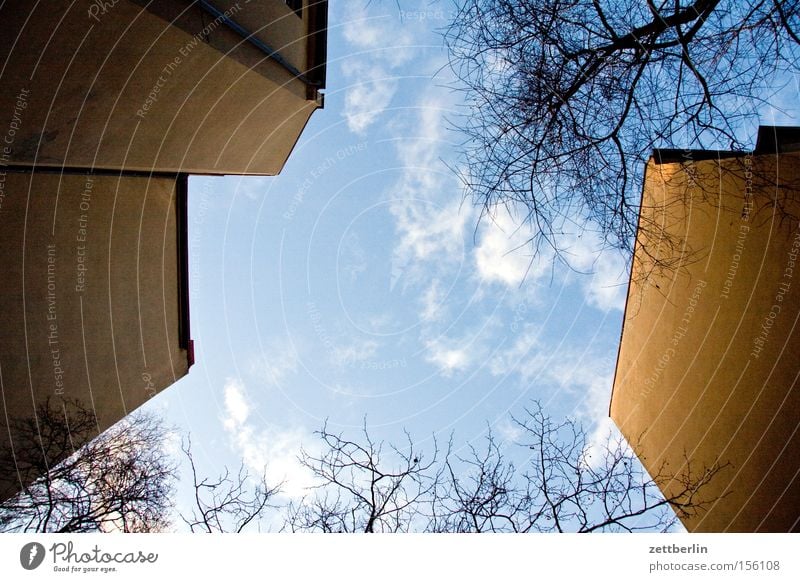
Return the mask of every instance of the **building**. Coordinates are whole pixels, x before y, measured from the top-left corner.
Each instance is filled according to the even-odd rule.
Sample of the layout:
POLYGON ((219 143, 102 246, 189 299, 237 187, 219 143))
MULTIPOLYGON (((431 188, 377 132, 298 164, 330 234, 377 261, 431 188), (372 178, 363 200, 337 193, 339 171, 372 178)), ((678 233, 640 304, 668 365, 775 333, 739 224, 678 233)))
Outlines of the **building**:
POLYGON ((5 90, 0 97, 0 128, 9 127, 17 120, 10 159, 14 164, 57 167, 221 174, 250 174, 273 175, 279 172, 312 112, 321 106, 325 75, 327 2, 284 2, 277 0, 254 2, 237 1, 123 0, 58 0, 32 5, 22 0, 13 0, 0 6, 2 73, 5 90), (15 119, 15 103, 24 91, 26 106, 15 119))
MULTIPOLYGON (((100 432, 186 374, 194 359, 189 324, 186 215, 188 174, 278 174, 313 112, 322 106, 325 83, 327 1, 83 0, 34 3, 12 0, 0 6, 0 75, 5 89, 0 96, 0 242, 8 265, 0 282, 0 382, 4 418, 0 449, 14 450, 13 419, 35 417, 35 407, 51 399, 78 399, 96 412, 100 432)), ((0 476, 0 494, 4 499, 20 488, 19 478, 0 476)))
MULTIPOLYGON (((3 205, 0 238, 8 260, 1 285, 3 296, 0 305, 0 375, 4 420, 33 417, 35 405, 54 399, 77 400, 97 414, 98 431, 108 427, 186 374, 193 360, 189 331, 185 236, 186 177, 140 176, 104 174, 67 174, 6 170, 3 185, 7 195, 3 205)), ((5 448, 14 443, 14 436, 4 429, 0 441, 5 448)), ((18 486, 13 475, 2 476, 11 479, 12 490, 18 486)))
POLYGON ((783 532, 800 530, 800 273, 800 128, 760 127, 756 149, 750 154, 717 151, 657 150, 646 167, 639 227, 610 409, 610 415, 641 459, 666 495, 679 489, 678 479, 662 477, 690 473, 694 479, 717 462, 725 466, 702 491, 708 510, 681 519, 688 530, 706 532, 783 532))

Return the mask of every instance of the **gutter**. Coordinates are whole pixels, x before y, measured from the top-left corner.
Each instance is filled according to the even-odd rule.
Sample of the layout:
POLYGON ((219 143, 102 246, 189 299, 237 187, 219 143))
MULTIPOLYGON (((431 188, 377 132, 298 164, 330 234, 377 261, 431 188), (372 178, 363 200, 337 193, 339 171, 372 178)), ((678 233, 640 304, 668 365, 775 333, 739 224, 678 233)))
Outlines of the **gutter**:
POLYGON ((196 0, 196 5, 215 19, 224 24, 243 39, 255 47, 293 76, 305 84, 308 89, 316 90, 324 87, 324 83, 311 79, 300 71, 289 62, 276 50, 271 47, 230 17, 206 0, 196 0))

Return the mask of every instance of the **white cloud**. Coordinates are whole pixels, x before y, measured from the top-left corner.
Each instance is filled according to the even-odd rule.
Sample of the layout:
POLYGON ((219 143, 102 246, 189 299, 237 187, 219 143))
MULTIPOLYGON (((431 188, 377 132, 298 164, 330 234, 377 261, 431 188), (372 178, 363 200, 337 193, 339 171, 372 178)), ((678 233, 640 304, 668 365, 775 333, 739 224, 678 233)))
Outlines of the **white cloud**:
POLYGON ((360 339, 362 340, 351 339, 346 344, 342 341, 337 341, 333 347, 330 355, 333 366, 341 367, 366 361, 374 357, 377 352, 379 345, 377 341, 360 339))
POLYGON ((383 313, 372 314, 367 317, 361 327, 363 327, 372 331, 372 332, 381 334, 390 333, 401 324, 398 318, 395 314, 388 312, 383 313))
POLYGON ((309 440, 309 434, 301 428, 282 429, 267 425, 260 426, 251 420, 253 408, 242 382, 235 379, 229 379, 224 386, 224 413, 222 419, 223 425, 231 440, 232 447, 240 454, 245 465, 252 474, 259 475, 266 466, 269 483, 275 484, 283 480, 282 494, 295 498, 301 497, 313 483, 312 477, 297 459, 302 442, 309 440))
POLYGON ((460 261, 464 251, 464 235, 468 213, 460 211, 460 204, 458 200, 454 200, 442 206, 417 199, 401 199, 393 202, 391 211, 395 218, 395 227, 399 238, 394 254, 398 262, 436 260, 443 256, 460 261))
POLYGON ((345 14, 346 24, 343 29, 343 34, 346 41, 355 47, 363 49, 370 49, 379 48, 386 39, 382 34, 385 30, 380 21, 387 19, 385 16, 368 16, 365 2, 352 0, 345 5, 345 14))
POLYGON ((343 37, 354 52, 343 61, 342 70, 345 80, 350 83, 346 90, 344 114, 349 130, 363 136, 367 129, 376 122, 392 101, 398 86, 395 76, 399 69, 410 60, 413 54, 410 48, 415 42, 409 28, 400 29, 395 19, 389 15, 370 16, 367 10, 368 2, 362 0, 345 3, 343 16, 343 37))
POLYGON ((376 122, 379 117, 390 104, 397 90, 397 81, 391 75, 390 71, 379 64, 365 62, 364 58, 343 63, 343 72, 346 78, 355 82, 348 87, 345 96, 345 105, 344 114, 349 129, 360 136, 364 136, 369 127, 376 122))
POLYGON ((252 362, 251 371, 262 381, 270 385, 279 386, 289 377, 298 371, 299 357, 293 344, 288 341, 282 342, 273 341, 264 346, 261 355, 252 362))
MULTIPOLYGON (((348 44, 355 49, 363 51, 381 51, 379 58, 393 68, 397 68, 409 62, 414 55, 412 48, 415 43, 415 34, 421 31, 408 26, 400 26, 392 6, 384 14, 369 13, 370 0, 350 0, 343 4, 343 35, 348 44)), ((374 9, 381 9, 377 4, 372 3, 374 9)))
POLYGON ((249 418, 250 412, 250 407, 245 396, 243 383, 233 380, 229 380, 224 387, 224 402, 225 410, 224 425, 226 429, 233 430, 245 424, 249 418))
POLYGON ((527 383, 534 380, 548 368, 549 358, 541 347, 539 339, 541 333, 539 327, 529 323, 523 326, 511 347, 505 350, 500 351, 489 361, 489 371, 496 376, 506 376, 512 374, 517 374, 521 377, 522 381, 527 383))
POLYGON ((425 345, 426 349, 425 359, 439 368, 441 374, 446 377, 452 376, 454 372, 464 369, 472 362, 465 347, 451 346, 447 340, 439 339, 427 341, 425 345))
MULTIPOLYGON (((614 371, 614 360, 608 357, 601 357, 586 350, 581 351, 562 345, 548 345, 540 336, 539 328, 532 324, 527 324, 520 333, 515 343, 508 349, 497 355, 490 363, 490 370, 495 376, 518 374, 523 383, 541 385, 550 384, 568 395, 568 401, 576 403, 571 414, 587 430, 586 443, 586 453, 590 464, 595 466, 603 460, 603 451, 610 437, 612 443, 621 436, 616 426, 609 416, 608 411, 614 371)), ((501 436, 512 441, 519 437, 511 427, 501 426, 501 436)))
POLYGON ((578 350, 568 346, 549 343, 540 337, 540 330, 535 324, 525 324, 512 347, 499 353, 490 361, 489 371, 496 376, 518 375, 523 383, 541 385, 548 384, 568 394, 571 401, 579 400, 572 413, 590 430, 589 441, 593 447, 604 440, 613 424, 609 419, 608 411, 615 364, 614 358, 607 356, 603 357, 588 350, 578 350))
MULTIPOLYGON (((502 209, 490 217, 484 218, 477 247, 474 252, 476 271, 482 282, 499 284, 509 288, 531 285, 543 277, 557 274, 560 278, 566 271, 564 262, 555 262, 557 269, 553 270, 554 252, 547 247, 535 255, 529 242, 531 235, 528 225, 520 224, 509 210, 502 209)), ((560 237, 555 242, 563 259, 575 273, 572 281, 579 285, 586 301, 592 306, 604 311, 624 308, 628 279, 627 263, 621 252, 614 249, 603 250, 600 239, 596 234, 588 232, 579 236, 575 235, 560 237)))
POLYGON ((235 183, 236 193, 242 195, 248 199, 254 201, 263 199, 269 191, 274 180, 274 177, 252 176, 240 176, 235 183))
POLYGON ((403 165, 412 170, 404 176, 407 187, 411 188, 411 193, 418 194, 417 190, 428 191, 428 197, 436 193, 430 189, 441 177, 435 173, 420 172, 420 169, 430 167, 438 161, 441 148, 445 141, 444 115, 450 108, 449 102, 429 89, 414 105, 414 117, 403 129, 408 132, 397 137, 406 138, 397 142, 397 155, 403 165))
POLYGON ((623 311, 627 294, 628 279, 626 263, 622 256, 615 251, 609 250, 600 257, 596 266, 595 273, 590 282, 584 286, 590 304, 604 311, 617 310, 623 311))
MULTIPOLYGON (((467 260, 466 249, 474 211, 467 205, 462 205, 461 187, 453 173, 441 162, 442 152, 449 146, 445 139, 444 116, 449 107, 447 101, 430 88, 419 97, 415 108, 401 117, 393 129, 396 136, 396 154, 403 173, 389 190, 391 213, 394 219, 396 237, 391 262, 392 286, 402 285, 403 289, 412 288, 417 297, 419 313, 419 343, 425 347, 425 360, 436 367, 442 376, 449 377, 474 365, 488 349, 486 339, 490 331, 485 322, 482 326, 468 325, 473 329, 455 331, 446 315, 457 308, 448 299, 447 290, 460 274, 467 260)), ((456 316, 460 320, 469 316, 462 311, 456 316)))
POLYGON ((566 259, 573 268, 583 273, 578 279, 587 302, 600 310, 607 311, 614 309, 623 310, 627 293, 628 275, 627 264, 621 252, 614 249, 603 250, 599 236, 593 233, 586 233, 579 237, 573 237, 569 240, 561 243, 566 259))
POLYGON ((435 326, 422 326, 420 341, 425 348, 425 360, 438 368, 440 374, 446 377, 450 377, 456 372, 462 372, 476 365, 484 365, 490 351, 493 339, 500 324, 499 320, 491 315, 483 315, 468 320, 472 324, 459 332, 453 333, 454 327, 453 322, 445 322, 446 330, 438 334, 435 326))
POLYGON ((351 284, 355 283, 367 270, 368 264, 366 251, 357 232, 350 229, 341 241, 338 249, 339 261, 339 268, 342 273, 346 275, 347 281, 351 284))
POLYGON ((603 452, 606 446, 622 439, 624 449, 631 453, 626 442, 623 438, 616 425, 609 415, 609 406, 614 376, 615 361, 610 358, 584 357, 579 363, 578 369, 571 380, 574 387, 582 397, 576 411, 578 420, 582 422, 588 431, 586 442, 586 450, 590 466, 603 461, 603 452))
POLYGON ((421 311, 421 318, 423 322, 431 323, 442 320, 447 310, 445 302, 445 295, 439 279, 434 279, 420 297, 421 311))
POLYGON ((496 431, 503 443, 519 443, 526 432, 517 424, 510 419, 506 417, 499 422, 496 427, 496 431))
POLYGON ((477 274, 482 281, 489 283, 498 283, 511 287, 517 287, 525 281, 529 282, 533 281, 546 272, 546 258, 541 255, 532 257, 528 243, 530 236, 525 228, 519 225, 508 211, 503 209, 490 218, 485 218, 482 224, 480 239, 474 253, 477 274))
POLYGON ((397 182, 391 186, 389 193, 391 200, 390 210, 395 220, 396 242, 392 258, 392 285, 404 278, 404 285, 423 281, 427 286, 433 272, 443 272, 459 266, 464 262, 467 232, 473 220, 473 212, 469 205, 462 205, 460 186, 451 171, 441 161, 445 130, 443 118, 448 104, 430 91, 421 96, 411 118, 406 117, 403 124, 395 128, 397 157, 403 171, 397 182))

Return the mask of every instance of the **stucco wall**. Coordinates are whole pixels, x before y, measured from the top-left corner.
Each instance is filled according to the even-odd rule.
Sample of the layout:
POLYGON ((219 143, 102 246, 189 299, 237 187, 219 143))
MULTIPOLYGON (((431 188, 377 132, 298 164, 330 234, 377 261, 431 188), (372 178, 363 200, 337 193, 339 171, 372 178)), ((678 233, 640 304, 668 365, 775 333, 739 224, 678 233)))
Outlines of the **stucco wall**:
MULTIPOLYGON (((0 59, 5 65, 0 76, 5 90, 0 94, 0 129, 10 125, 19 91, 27 91, 27 105, 15 132, 9 163, 89 168, 118 168, 196 173, 278 174, 317 103, 306 99, 306 86, 253 46, 198 9, 185 13, 180 27, 129 0, 106 3, 105 11, 91 10, 97 2, 57 0, 32 6, 29 2, 13 0, 0 7, 4 34, 0 36, 0 59)), ((303 22, 284 6, 282 23, 291 23, 271 43, 286 47, 290 58, 305 60, 284 36, 302 32, 303 22)), ((246 8, 229 7, 232 16, 248 20, 246 8)), ((160 2, 166 8, 176 2, 160 2)))
MULTIPOLYGON (((174 178, 127 177, 17 173, 5 170, 1 178, 3 196, 0 211, 0 243, 4 258, 4 272, 0 280, 0 379, 2 383, 3 428, 0 432, 0 448, 10 446, 4 419, 32 418, 34 406, 51 398, 77 399, 95 411, 102 431, 188 372, 187 350, 179 345, 179 321, 180 317, 178 239, 176 219, 176 182, 174 178)), ((14 486, 15 475, 1 475, 0 487, 14 486)))
MULTIPOLYGON (((797 385, 800 348, 800 219, 798 153, 692 162, 661 164, 651 161, 647 168, 641 222, 611 405, 611 416, 637 450, 650 474, 684 472, 687 458, 695 474, 716 462, 731 463, 702 491, 705 499, 717 499, 706 512, 683 520, 689 531, 796 531, 800 514, 800 389, 797 385)), ((662 488, 669 493, 677 490, 678 482, 662 480, 662 488)))

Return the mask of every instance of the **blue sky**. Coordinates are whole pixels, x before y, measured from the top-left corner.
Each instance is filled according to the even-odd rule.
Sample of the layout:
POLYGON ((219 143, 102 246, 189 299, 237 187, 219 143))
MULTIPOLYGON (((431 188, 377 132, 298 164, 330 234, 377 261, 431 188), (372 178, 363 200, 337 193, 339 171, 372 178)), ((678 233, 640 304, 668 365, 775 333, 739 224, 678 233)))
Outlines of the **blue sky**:
POLYGON ((210 474, 243 460, 255 470, 266 463, 275 480, 286 479, 286 495, 299 496, 309 481, 295 459, 301 443, 313 449, 313 432, 328 418, 329 428, 355 434, 365 419, 375 438, 400 441, 405 428, 422 444, 455 436, 456 449, 481 440, 489 427, 501 438, 514 437, 508 413, 518 413, 530 399, 537 398, 553 416, 570 415, 586 423, 594 439, 613 429, 607 415, 628 277, 625 260, 615 252, 598 253, 599 242, 589 234, 566 241, 574 271, 545 255, 532 258, 525 244, 529 231, 512 213, 478 221, 478 211, 469 205, 451 168, 458 168, 457 135, 445 121, 460 113, 459 94, 448 88, 447 56, 436 30, 447 25, 450 14, 447 2, 403 2, 403 14, 394 3, 356 1, 330 3, 328 86, 325 108, 315 113, 279 177, 191 177, 189 215, 191 323, 197 361, 188 376, 150 402, 182 431, 190 433, 201 470, 210 474))

